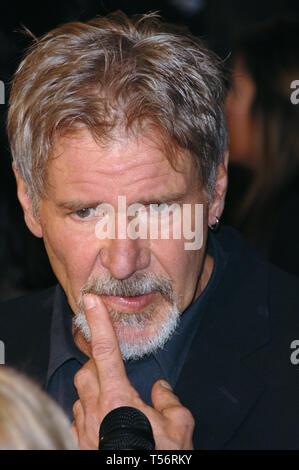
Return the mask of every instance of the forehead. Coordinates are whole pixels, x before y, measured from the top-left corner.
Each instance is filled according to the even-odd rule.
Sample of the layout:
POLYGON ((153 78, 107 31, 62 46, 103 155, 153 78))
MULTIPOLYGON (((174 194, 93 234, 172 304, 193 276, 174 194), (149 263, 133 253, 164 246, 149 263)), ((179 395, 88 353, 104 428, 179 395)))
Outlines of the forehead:
POLYGON ((186 153, 182 152, 178 155, 178 169, 174 169, 167 158, 165 148, 159 136, 153 133, 131 137, 122 136, 111 141, 106 145, 102 145, 95 141, 89 131, 84 129, 79 132, 61 137, 57 137, 54 145, 54 149, 48 171, 48 181, 49 191, 54 190, 56 195, 74 192, 81 193, 89 193, 90 197, 95 197, 101 193, 101 199, 108 200, 111 194, 129 193, 134 198, 139 192, 148 193, 165 190, 172 191, 186 191, 197 184, 191 159, 186 153))

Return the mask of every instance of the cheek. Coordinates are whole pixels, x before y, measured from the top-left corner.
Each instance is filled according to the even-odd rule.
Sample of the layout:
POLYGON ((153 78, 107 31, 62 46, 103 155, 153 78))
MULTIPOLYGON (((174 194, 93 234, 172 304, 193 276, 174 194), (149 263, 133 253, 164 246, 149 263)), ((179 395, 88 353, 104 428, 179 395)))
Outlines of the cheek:
POLYGON ((193 251, 184 249, 184 240, 157 240, 151 242, 151 250, 152 258, 151 269, 158 274, 164 274, 171 278, 175 292, 175 298, 179 305, 181 307, 185 308, 190 302, 193 297, 197 282, 203 255, 202 249, 193 251))
POLYGON ((70 290, 74 293, 78 293, 83 284, 86 282, 92 270, 98 254, 97 240, 95 236, 81 233, 71 230, 63 224, 58 223, 54 228, 52 224, 49 231, 49 227, 43 228, 45 246, 54 272, 60 283, 67 292, 70 290))
POLYGON ((250 120, 248 114, 229 114, 227 121, 229 136, 230 139, 229 144, 230 156, 232 161, 241 161, 250 154, 251 142, 251 125, 250 120))

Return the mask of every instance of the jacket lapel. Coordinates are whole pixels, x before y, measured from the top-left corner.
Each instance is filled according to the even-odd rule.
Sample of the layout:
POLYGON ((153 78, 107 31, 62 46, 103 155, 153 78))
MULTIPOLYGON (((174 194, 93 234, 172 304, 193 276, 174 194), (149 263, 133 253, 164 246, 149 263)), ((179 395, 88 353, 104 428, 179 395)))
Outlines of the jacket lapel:
POLYGON ((193 442, 196 449, 221 449, 226 445, 246 417, 265 388, 263 381, 255 372, 250 369, 250 359, 255 352, 269 341, 269 328, 267 298, 267 289, 268 269, 266 263, 247 263, 246 268, 240 269, 244 265, 240 259, 238 265, 230 264, 232 271, 228 272, 227 268, 225 278, 214 294, 205 314, 192 346, 176 387, 175 392, 186 407, 190 409, 195 419, 196 423, 193 442))
POLYGON ((5 324, 7 331, 2 333, 5 339, 6 351, 6 364, 17 369, 37 381, 42 387, 45 382, 49 359, 51 321, 52 317, 53 303, 53 299, 55 286, 32 296, 28 296, 12 301, 12 306, 8 311, 14 311, 18 314, 13 316, 17 329, 13 327, 11 323, 5 324))

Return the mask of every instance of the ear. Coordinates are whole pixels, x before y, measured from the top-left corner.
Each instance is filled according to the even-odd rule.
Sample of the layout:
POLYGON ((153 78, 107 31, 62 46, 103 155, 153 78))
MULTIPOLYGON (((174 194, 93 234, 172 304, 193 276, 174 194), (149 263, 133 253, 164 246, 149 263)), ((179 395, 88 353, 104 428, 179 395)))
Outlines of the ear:
POLYGON ((27 226, 32 233, 38 238, 42 238, 42 230, 41 225, 38 219, 34 216, 32 208, 32 201, 28 193, 26 185, 24 181, 21 177, 14 163, 13 162, 12 167, 15 175, 17 186, 17 195, 24 212, 24 218, 27 226))
POLYGON ((213 225, 216 221, 216 217, 220 218, 224 208, 225 198, 227 187, 228 181, 227 172, 229 156, 229 152, 226 151, 222 162, 218 165, 215 183, 214 190, 214 197, 213 201, 209 204, 209 224, 213 225))

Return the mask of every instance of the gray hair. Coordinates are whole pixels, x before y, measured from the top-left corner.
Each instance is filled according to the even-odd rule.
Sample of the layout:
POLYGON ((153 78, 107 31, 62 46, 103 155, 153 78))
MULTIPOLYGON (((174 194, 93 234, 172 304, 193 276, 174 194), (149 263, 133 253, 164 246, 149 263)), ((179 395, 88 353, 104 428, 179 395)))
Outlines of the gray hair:
POLYGON ((79 22, 68 23, 58 27, 35 41, 17 70, 12 83, 7 127, 14 163, 36 208, 40 198, 45 196, 47 165, 53 150, 55 136, 74 131, 81 126, 87 127, 98 142, 104 145, 109 142, 120 128, 127 133, 139 133, 149 126, 159 131, 167 159, 175 166, 178 150, 186 150, 192 158, 199 175, 200 181, 212 199, 216 170, 224 155, 227 145, 227 132, 222 106, 226 94, 221 64, 218 58, 204 46, 201 40, 184 29, 162 22, 155 13, 129 18, 122 12, 116 12, 104 17, 98 17, 85 23, 79 22))

